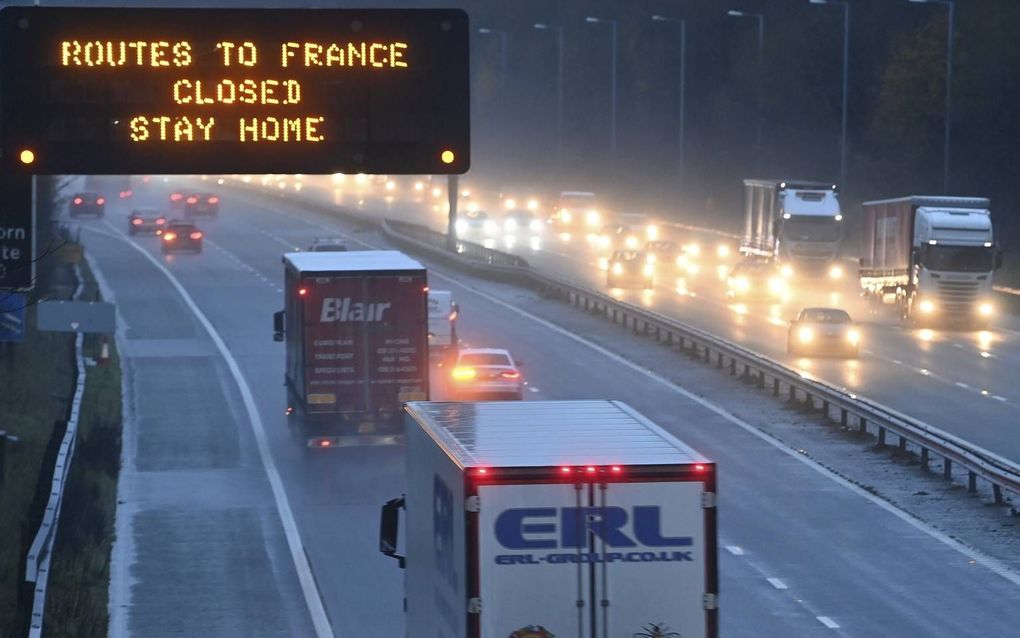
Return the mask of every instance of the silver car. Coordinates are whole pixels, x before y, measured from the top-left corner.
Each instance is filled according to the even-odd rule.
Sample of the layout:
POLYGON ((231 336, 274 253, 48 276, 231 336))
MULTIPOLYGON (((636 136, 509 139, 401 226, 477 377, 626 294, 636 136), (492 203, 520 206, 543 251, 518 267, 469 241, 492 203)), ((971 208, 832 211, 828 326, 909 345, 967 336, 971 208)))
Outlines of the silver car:
POLYGON ((451 384, 453 396, 459 399, 466 398, 495 398, 513 400, 523 400, 523 378, 519 369, 520 363, 515 361, 507 350, 490 348, 465 348, 460 351, 455 365, 451 373, 451 384))

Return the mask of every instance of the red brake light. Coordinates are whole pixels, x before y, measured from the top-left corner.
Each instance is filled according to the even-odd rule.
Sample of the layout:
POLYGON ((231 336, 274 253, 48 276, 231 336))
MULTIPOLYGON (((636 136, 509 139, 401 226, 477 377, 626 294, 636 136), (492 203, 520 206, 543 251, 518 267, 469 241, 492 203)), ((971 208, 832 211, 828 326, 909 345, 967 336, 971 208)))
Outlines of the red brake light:
POLYGON ((168 231, 163 234, 163 239, 166 241, 172 241, 176 239, 177 237, 176 233, 169 231, 168 231))
POLYGON ((189 204, 195 204, 198 202, 198 198, 193 196, 192 197, 188 197, 186 201, 189 204))
POLYGON ((475 473, 475 474, 480 475, 487 475, 489 471, 485 468, 476 468, 475 473))
POLYGON ((73 199, 73 203, 76 205, 80 205, 83 203, 83 199, 80 197, 76 197, 73 199))
POLYGON ((122 199, 131 197, 133 193, 131 190, 120 191, 119 195, 122 199))
POLYGON ((701 464, 696 464, 695 466, 695 470, 698 471, 703 471, 705 470, 705 466, 701 464))
POLYGON ((611 467, 611 471, 614 473, 618 473, 622 472, 622 470, 621 466, 615 465, 611 467))
POLYGON ((586 469, 587 473, 592 474, 596 473, 597 469, 595 466, 587 466, 586 469))
POLYGON ((158 225, 163 225, 166 223, 166 219, 162 217, 160 217, 156 219, 155 223, 158 225))
POLYGON ((563 474, 569 474, 572 472, 572 468, 571 468, 567 466, 564 466, 560 468, 560 472, 563 474))
POLYGON ((208 203, 213 204, 215 204, 219 202, 219 198, 215 196, 213 196, 208 198, 208 203))
POLYGON ((324 439, 319 442, 319 446, 324 448, 326 447, 330 447, 331 445, 331 441, 327 439, 324 439))
POLYGON ((203 234, 199 231, 195 231, 190 233, 189 237, 193 240, 197 240, 202 238, 203 234))
POLYGON ((105 199, 106 198, 100 197, 96 199, 96 204, 101 205, 105 204, 105 199))
POLYGON ((140 225, 143 223, 141 218, 133 218, 131 223, 134 225, 140 225))
POLYGON ((429 292, 430 288, 429 286, 424 286, 423 288, 423 292, 429 292))
POLYGON ((302 287, 297 290, 298 295, 301 296, 305 296, 308 292, 307 288, 302 287))
POLYGON ((516 370, 507 370, 502 372, 500 376, 507 379, 516 379, 520 378, 520 373, 516 370))
POLYGON ((183 194, 175 192, 170 194, 170 200, 174 202, 179 201, 183 198, 183 194))

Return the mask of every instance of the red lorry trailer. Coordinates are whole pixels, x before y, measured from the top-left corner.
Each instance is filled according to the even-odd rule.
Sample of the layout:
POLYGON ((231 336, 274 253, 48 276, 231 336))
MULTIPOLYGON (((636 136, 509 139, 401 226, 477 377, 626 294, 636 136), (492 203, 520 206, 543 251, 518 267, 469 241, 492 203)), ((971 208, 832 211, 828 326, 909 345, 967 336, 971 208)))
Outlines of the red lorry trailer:
POLYGON ((423 265, 398 251, 355 251, 347 252, 298 252, 285 254, 285 309, 274 316, 274 340, 285 341, 287 413, 297 432, 301 433, 308 447, 325 448, 344 445, 385 444, 397 441, 402 431, 401 410, 405 401, 429 399, 427 273, 423 265))

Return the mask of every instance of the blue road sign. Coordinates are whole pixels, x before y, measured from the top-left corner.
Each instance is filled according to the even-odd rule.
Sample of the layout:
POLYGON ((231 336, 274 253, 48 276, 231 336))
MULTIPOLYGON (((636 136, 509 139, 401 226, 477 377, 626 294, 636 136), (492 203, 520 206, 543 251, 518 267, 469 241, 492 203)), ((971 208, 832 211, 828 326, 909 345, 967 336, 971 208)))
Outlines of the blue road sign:
POLYGON ((25 294, 0 292, 0 341, 20 342, 24 340, 25 326, 25 310, 27 299, 25 294))

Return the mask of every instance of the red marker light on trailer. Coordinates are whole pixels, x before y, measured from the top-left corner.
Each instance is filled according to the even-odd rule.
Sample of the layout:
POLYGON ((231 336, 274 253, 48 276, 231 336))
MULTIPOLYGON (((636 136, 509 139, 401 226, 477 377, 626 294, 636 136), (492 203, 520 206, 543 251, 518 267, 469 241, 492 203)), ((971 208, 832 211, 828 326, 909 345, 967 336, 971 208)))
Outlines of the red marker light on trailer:
POLYGON ((423 288, 423 292, 427 292, 426 293, 430 291, 430 287, 428 286, 424 286, 423 288))
POLYGON ((76 197, 73 199, 73 203, 76 205, 80 205, 83 203, 83 199, 80 197, 76 197))
POLYGON ((325 447, 329 447, 331 446, 331 442, 327 439, 319 441, 319 446, 325 448, 325 447))
POLYGON ((565 474, 569 474, 572 472, 572 468, 564 466, 560 468, 561 473, 565 474))
POLYGON ((139 218, 135 218, 133 219, 132 220, 132 224, 135 225, 140 225, 144 222, 139 218))
POLYGON ((97 198, 96 202, 98 205, 102 205, 105 204, 105 198, 101 197, 97 198))
POLYGON ((620 473, 623 471, 622 470, 621 466, 615 465, 611 467, 611 472, 616 473, 620 473))
POLYGON ((186 201, 187 201, 188 204, 195 204, 199 201, 197 197, 188 197, 186 201))
POLYGON ((592 474, 596 473, 596 467, 592 466, 587 466, 586 469, 587 473, 592 474))
POLYGON ((298 295, 300 296, 304 296, 308 293, 307 289, 302 287, 297 290, 298 295))
POLYGON ((478 475, 487 475, 489 471, 485 468, 477 468, 474 472, 478 475))
POLYGON ((696 464, 695 466, 695 470, 698 471, 703 471, 705 470, 705 466, 701 464, 696 464))

